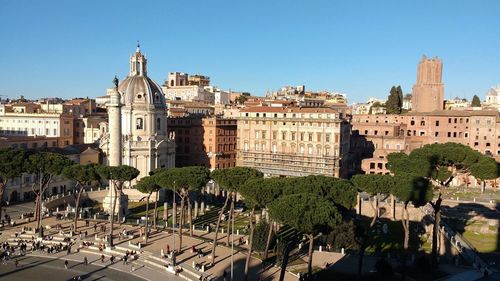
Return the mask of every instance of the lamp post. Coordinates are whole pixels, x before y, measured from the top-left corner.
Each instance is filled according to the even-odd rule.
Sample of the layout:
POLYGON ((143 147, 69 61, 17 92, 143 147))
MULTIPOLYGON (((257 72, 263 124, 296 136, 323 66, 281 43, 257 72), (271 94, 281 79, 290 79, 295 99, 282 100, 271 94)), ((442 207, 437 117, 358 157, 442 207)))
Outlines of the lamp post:
POLYGON ((232 218, 232 231, 231 236, 232 240, 231 251, 231 281, 233 281, 234 262, 234 221, 235 213, 233 213, 232 218))
POLYGON ((172 204, 173 208, 172 213, 173 217, 172 230, 173 246, 172 253, 172 266, 174 267, 176 266, 175 253, 175 233, 176 215, 177 215, 176 212, 175 192, 175 180, 173 183, 173 200, 172 204))

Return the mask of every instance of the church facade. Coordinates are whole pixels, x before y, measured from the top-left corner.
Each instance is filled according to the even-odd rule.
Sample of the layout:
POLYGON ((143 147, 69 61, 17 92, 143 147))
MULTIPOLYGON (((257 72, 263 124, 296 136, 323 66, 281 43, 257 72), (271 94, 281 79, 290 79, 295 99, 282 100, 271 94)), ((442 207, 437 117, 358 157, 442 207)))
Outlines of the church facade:
POLYGON ((129 75, 114 88, 108 90, 107 94, 110 99, 108 106, 108 125, 107 132, 101 141, 100 147, 105 155, 109 165, 125 164, 136 168, 141 172, 136 180, 149 175, 150 172, 158 168, 168 168, 175 167, 175 144, 173 138, 167 134, 167 128, 166 105, 164 95, 160 86, 147 76, 147 60, 138 46, 136 51, 131 57, 129 75), (116 142, 110 139, 112 132, 116 132, 120 139, 116 142), (119 101, 111 102, 113 96, 118 90, 119 101), (118 155, 119 161, 108 161, 114 155, 118 155), (112 114, 118 109, 119 114, 112 114), (118 145, 122 147, 114 147, 118 145))

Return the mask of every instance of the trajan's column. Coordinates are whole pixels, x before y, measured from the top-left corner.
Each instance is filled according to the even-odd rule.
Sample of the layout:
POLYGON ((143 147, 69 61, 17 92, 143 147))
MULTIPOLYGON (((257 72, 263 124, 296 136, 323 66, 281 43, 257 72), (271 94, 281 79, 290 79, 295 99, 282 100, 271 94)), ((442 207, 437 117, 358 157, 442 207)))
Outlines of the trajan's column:
MULTIPOLYGON (((108 162, 108 166, 120 166, 122 163, 122 140, 121 117, 121 96, 118 90, 118 80, 115 76, 114 81, 115 87, 107 90, 107 94, 109 98, 107 105, 106 103, 108 114, 109 149, 108 162)), ((110 189, 103 202, 103 207, 106 212, 111 213, 113 206, 113 202, 115 198, 115 190, 114 188, 115 184, 114 180, 109 182, 110 189)), ((116 203, 116 212, 125 215, 128 209, 128 198, 126 194, 121 193, 116 203)))

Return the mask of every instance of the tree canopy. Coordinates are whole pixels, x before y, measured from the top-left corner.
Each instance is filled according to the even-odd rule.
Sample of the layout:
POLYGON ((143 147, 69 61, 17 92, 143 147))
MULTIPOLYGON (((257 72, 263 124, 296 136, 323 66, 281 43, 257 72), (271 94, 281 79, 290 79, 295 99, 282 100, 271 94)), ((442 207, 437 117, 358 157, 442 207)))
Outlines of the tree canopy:
POLYGON ((166 169, 160 171, 154 174, 154 177, 157 177, 157 181, 158 185, 162 187, 170 190, 179 189, 183 188, 187 190, 198 190, 206 185, 209 179, 209 171, 207 168, 199 166, 189 166, 191 167, 186 167, 166 169))
POLYGON ((158 174, 154 174, 156 175, 148 176, 144 177, 139 180, 136 185, 136 189, 143 193, 150 194, 150 193, 160 191, 161 187, 158 183, 158 174))
POLYGON ((127 165, 113 166, 106 166, 102 165, 98 170, 99 175, 104 179, 111 180, 115 180, 121 182, 131 181, 136 178, 139 174, 141 172, 135 168, 127 165))
POLYGON ((353 185, 347 180, 323 176, 307 176, 305 177, 287 178, 283 180, 283 194, 286 195, 306 193, 309 194, 313 194, 331 201, 337 205, 347 209, 351 209, 354 206, 357 193, 353 185))
POLYGON ((246 167, 235 167, 231 168, 214 170, 211 174, 211 177, 218 183, 220 187, 231 192, 238 191, 238 188, 242 186, 244 183, 250 179, 261 178, 263 177, 263 173, 255 169, 246 167))
POLYGON ((481 105, 481 103, 480 98, 476 95, 474 95, 471 103, 472 107, 480 107, 481 105))
POLYGON ((269 206, 269 212, 272 218, 282 223, 287 224, 304 233, 313 234, 333 228, 341 222, 342 218, 336 207, 328 200, 312 194, 302 193, 284 196, 278 199, 269 206))
POLYGON ((351 180, 356 188, 360 191, 365 192, 373 196, 373 195, 382 194, 386 195, 391 194, 392 190, 394 186, 394 181, 392 175, 362 174, 358 175, 354 175, 351 180))
POLYGON ((56 153, 48 152, 39 152, 32 154, 28 157, 28 161, 26 163, 26 171, 28 172, 37 174, 39 176, 42 174, 47 177, 61 174, 64 168, 71 166, 74 162, 62 155, 56 153))
POLYGON ((387 100, 386 105, 386 112, 389 114, 399 114, 402 112, 403 96, 401 86, 392 86, 390 90, 390 93, 387 100))
POLYGON ((415 150, 408 155, 401 153, 392 153, 388 155, 388 168, 395 174, 410 174, 414 176, 428 178, 439 181, 444 185, 457 173, 469 173, 480 180, 494 179, 498 177, 498 164, 495 160, 476 151, 465 145, 454 143, 447 143, 443 144, 431 144, 415 150))
POLYGON ((18 150, 10 148, 0 149, 0 182, 6 184, 8 180, 18 176, 26 169, 25 165, 25 161, 28 156, 25 150, 18 150))
POLYGON ((254 179, 250 179, 243 184, 238 190, 240 194, 244 197, 245 201, 250 207, 254 207, 263 208, 270 204, 279 197, 282 193, 282 188, 283 178, 256 178, 254 179))
POLYGON ((81 185, 89 185, 92 181, 96 181, 102 178, 101 177, 98 172, 99 167, 100 165, 92 163, 93 164, 77 164, 69 166, 63 169, 63 173, 64 177, 70 179, 74 180, 81 185))
POLYGON ((425 178, 421 177, 413 177, 410 175, 398 175, 394 176, 394 180, 395 184, 392 189, 391 193, 405 203, 412 203, 416 207, 424 206, 427 202, 431 201, 433 197, 432 186, 429 180, 425 178))

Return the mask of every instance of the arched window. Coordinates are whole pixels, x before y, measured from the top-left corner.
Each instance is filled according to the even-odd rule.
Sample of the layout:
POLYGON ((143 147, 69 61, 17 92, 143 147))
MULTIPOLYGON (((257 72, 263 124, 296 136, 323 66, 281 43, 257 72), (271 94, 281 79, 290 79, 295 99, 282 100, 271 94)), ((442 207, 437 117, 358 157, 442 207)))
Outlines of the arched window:
POLYGON ((277 151, 277 147, 276 143, 273 143, 272 146, 272 153, 276 153, 277 151))
POLYGON ((317 145, 316 150, 317 150, 316 154, 319 156, 321 156, 322 152, 321 145, 317 145))
POLYGON ((305 152, 305 148, 303 144, 301 144, 300 147, 300 154, 304 154, 305 152))
POLYGON ((286 153, 286 144, 284 141, 281 145, 282 151, 282 153, 286 153))
POLYGON ((144 129, 143 118, 137 118, 136 121, 136 129, 138 130, 142 130, 144 129))
POLYGON ((308 145, 308 154, 311 155, 313 154, 313 145, 308 145))

